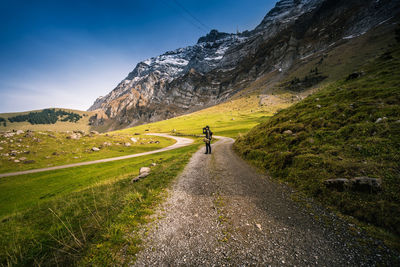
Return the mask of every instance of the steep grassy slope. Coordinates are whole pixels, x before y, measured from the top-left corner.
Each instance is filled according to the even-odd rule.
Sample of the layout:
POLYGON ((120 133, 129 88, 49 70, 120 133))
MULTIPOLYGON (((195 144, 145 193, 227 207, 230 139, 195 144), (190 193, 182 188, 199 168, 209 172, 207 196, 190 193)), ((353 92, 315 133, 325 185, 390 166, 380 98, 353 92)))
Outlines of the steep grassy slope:
POLYGON ((315 197, 328 206, 332 206, 344 213, 355 217, 361 221, 371 223, 396 235, 400 236, 400 108, 400 49, 397 45, 391 47, 390 52, 385 53, 366 64, 358 70, 365 72, 361 77, 346 81, 345 79, 331 84, 300 102, 280 112, 269 120, 254 128, 245 136, 237 140, 234 147, 245 159, 268 171, 271 176, 290 183, 307 194, 315 197), (367 176, 382 179, 382 191, 375 194, 348 191, 340 192, 327 189, 322 182, 331 178, 350 178, 358 176, 367 176))
MULTIPOLYGON (((66 109, 60 109, 68 112, 72 112, 80 115, 82 118, 76 122, 70 122, 66 121, 64 122, 60 120, 53 124, 32 124, 26 121, 20 122, 9 122, 8 118, 13 117, 20 115, 25 115, 31 112, 39 112, 43 110, 38 110, 22 112, 10 113, 0 113, 0 118, 6 119, 6 127, 3 122, 0 122, 0 131, 4 131, 16 129, 26 130, 43 131, 69 131, 78 130, 89 131, 92 129, 96 130, 89 124, 89 119, 93 114, 93 112, 82 111, 78 110, 66 109)), ((60 110, 58 107, 54 110, 60 110)))

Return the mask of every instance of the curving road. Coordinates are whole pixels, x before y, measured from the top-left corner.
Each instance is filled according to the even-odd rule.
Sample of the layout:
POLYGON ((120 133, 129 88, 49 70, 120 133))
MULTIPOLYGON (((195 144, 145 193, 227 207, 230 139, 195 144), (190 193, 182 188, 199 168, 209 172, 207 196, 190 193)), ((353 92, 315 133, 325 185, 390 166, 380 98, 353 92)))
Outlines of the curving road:
POLYGON ((168 197, 153 216, 156 220, 136 234, 144 238, 144 246, 142 251, 138 253, 134 266, 378 266, 398 266, 400 259, 398 254, 389 252, 382 242, 374 240, 363 234, 363 230, 342 220, 323 208, 310 202, 309 209, 291 199, 292 189, 273 181, 267 176, 257 171, 236 155, 232 149, 233 139, 223 137, 213 144, 213 155, 204 155, 204 147, 195 153, 168 193, 168 197))
POLYGON ((114 161, 121 160, 138 157, 153 154, 162 152, 175 149, 189 145, 194 142, 192 139, 180 137, 172 136, 167 134, 155 133, 149 133, 146 135, 151 135, 175 139, 177 142, 170 146, 156 150, 150 151, 134 154, 117 157, 103 159, 91 161, 76 163, 45 168, 35 169, 10 173, 6 173, 0 174, 0 178, 3 177, 15 176, 19 175, 35 173, 62 169, 74 167, 94 164, 114 161))

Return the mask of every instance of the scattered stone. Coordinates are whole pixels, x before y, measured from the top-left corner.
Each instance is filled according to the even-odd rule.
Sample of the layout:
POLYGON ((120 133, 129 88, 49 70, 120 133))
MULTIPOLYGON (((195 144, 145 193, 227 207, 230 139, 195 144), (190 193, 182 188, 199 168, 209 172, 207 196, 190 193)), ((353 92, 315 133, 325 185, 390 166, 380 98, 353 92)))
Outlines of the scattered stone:
POLYGON ((52 134, 48 134, 48 136, 52 138, 56 138, 56 136, 52 134))
POLYGON ((260 224, 256 223, 257 228, 261 231, 262 231, 262 228, 260 224))
POLYGON ((90 134, 97 135, 100 133, 97 131, 92 130, 91 132, 90 130, 90 134))
POLYGON ((16 133, 18 135, 22 134, 25 132, 22 130, 17 130, 16 133))
POLYGON ((161 142, 157 140, 158 141, 153 142, 156 144, 159 144, 161 142))
POLYGON ((125 143, 124 144, 125 147, 130 147, 131 145, 131 143, 127 142, 125 143))
POLYGON ((294 133, 290 130, 286 130, 282 133, 287 135, 291 135, 294 133))
POLYGON ((74 132, 74 133, 82 135, 85 135, 85 131, 81 130, 76 130, 72 132, 74 132))
POLYGON ((72 134, 68 136, 67 135, 67 139, 77 140, 81 138, 81 135, 78 133, 74 133, 72 134))
POLYGON ((0 150, 3 150, 5 148, 1 147, 0 146, 0 150))
POLYGON ((136 138, 133 137, 129 139, 134 143, 136 143, 138 140, 136 138))
POLYGON ((58 152, 54 152, 53 151, 52 155, 56 156, 60 154, 58 152))
POLYGON ((140 135, 140 133, 134 133, 134 135, 140 135))
POLYGON ((16 163, 20 163, 20 160, 17 159, 13 161, 16 163))
POLYGON ((25 136, 26 137, 33 137, 34 136, 33 132, 30 131, 26 133, 25 136))
POLYGON ((139 171, 139 174, 148 173, 150 173, 151 169, 148 167, 141 167, 139 171))
POLYGON ((30 164, 35 163, 35 160, 26 160, 22 163, 26 164, 30 164))
POLYGON ((312 138, 309 138, 308 141, 310 144, 314 144, 315 142, 316 141, 312 138))
POLYGON ((107 147, 113 145, 109 142, 105 142, 101 145, 104 147, 107 147))
POLYGON ((151 162, 151 166, 153 166, 153 167, 157 165, 157 164, 153 162, 152 164, 151 162))
POLYGON ((49 156, 44 157, 47 159, 48 159, 52 158, 49 156))
POLYGON ((24 157, 19 158, 20 161, 24 161, 28 158, 24 157))
POLYGON ((100 151, 100 149, 96 147, 94 147, 90 150, 95 151, 100 151))
POLYGON ((318 105, 315 106, 318 108, 322 108, 322 106, 318 104, 318 105))
POLYGON ((14 136, 16 134, 12 132, 6 132, 4 135, 5 138, 9 138, 14 136))
POLYGON ((379 123, 383 121, 386 121, 388 119, 385 117, 381 118, 378 118, 375 123, 379 123))

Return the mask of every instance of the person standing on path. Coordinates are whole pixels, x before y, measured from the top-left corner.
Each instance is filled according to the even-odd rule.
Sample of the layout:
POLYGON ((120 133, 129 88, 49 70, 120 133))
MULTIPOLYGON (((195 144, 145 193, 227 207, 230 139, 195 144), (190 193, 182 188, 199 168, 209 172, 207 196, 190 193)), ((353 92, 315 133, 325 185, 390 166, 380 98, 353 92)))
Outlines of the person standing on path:
POLYGON ((205 154, 211 154, 211 144, 212 134, 213 134, 210 129, 209 126, 205 126, 207 127, 203 128, 203 134, 205 134, 205 135, 204 141, 206 145, 206 150, 205 154))

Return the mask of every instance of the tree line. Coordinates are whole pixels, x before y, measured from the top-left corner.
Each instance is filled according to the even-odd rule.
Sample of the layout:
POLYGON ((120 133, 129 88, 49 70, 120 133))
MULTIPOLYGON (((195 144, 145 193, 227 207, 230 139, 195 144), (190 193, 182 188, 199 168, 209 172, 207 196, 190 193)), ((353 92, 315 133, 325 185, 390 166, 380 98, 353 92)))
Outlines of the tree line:
POLYGON ((43 110, 39 112, 31 112, 27 114, 23 115, 19 115, 12 117, 8 118, 9 122, 22 122, 27 121, 32 124, 55 124, 58 120, 66 122, 68 121, 71 122, 75 122, 79 121, 82 117, 82 116, 76 113, 72 112, 68 112, 64 110, 46 109, 43 110))

